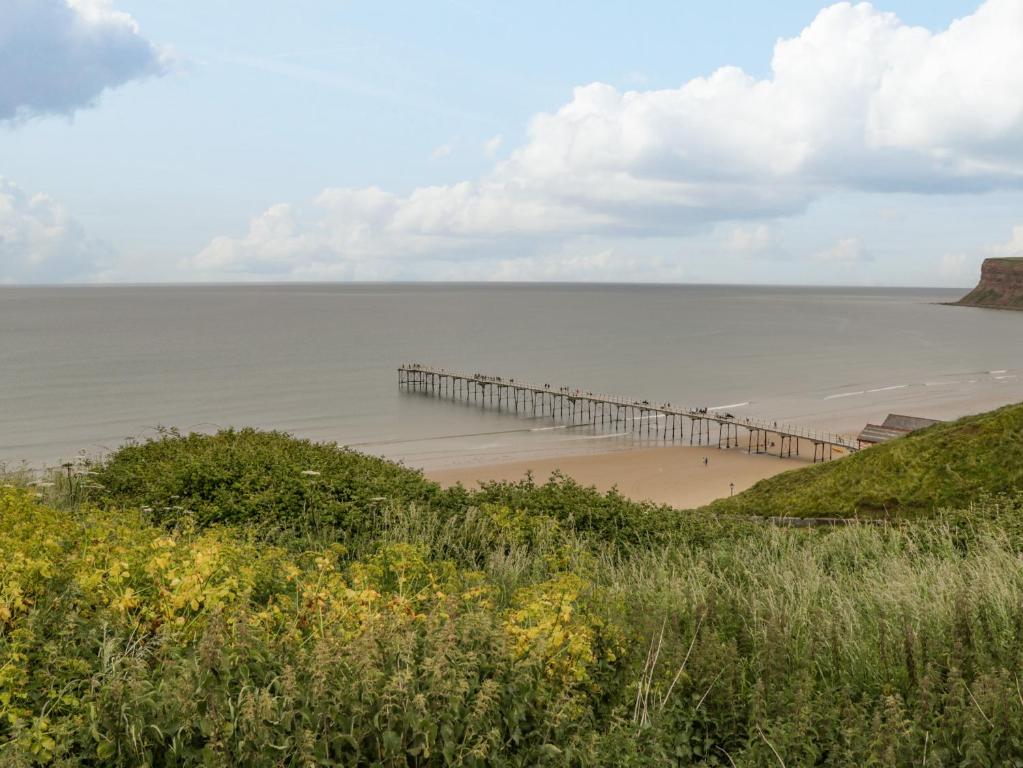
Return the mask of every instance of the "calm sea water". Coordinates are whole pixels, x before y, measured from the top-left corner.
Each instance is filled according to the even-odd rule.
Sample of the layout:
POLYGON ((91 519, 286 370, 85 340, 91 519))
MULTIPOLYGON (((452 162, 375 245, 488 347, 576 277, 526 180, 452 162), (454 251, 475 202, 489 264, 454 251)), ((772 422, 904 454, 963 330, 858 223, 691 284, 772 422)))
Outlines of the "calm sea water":
POLYGON ((398 391, 395 366, 415 362, 694 405, 730 405, 736 411, 848 429, 863 416, 923 402, 934 410, 965 409, 968 403, 1023 400, 1023 314, 937 306, 962 292, 927 289, 848 289, 693 286, 501 285, 328 285, 0 288, 0 462, 53 463, 82 451, 98 454, 130 437, 146 437, 157 424, 204 431, 227 425, 277 428, 315 439, 336 441, 424 466, 517 458, 533 453, 581 452, 629 446, 629 438, 542 430, 540 423, 398 391))

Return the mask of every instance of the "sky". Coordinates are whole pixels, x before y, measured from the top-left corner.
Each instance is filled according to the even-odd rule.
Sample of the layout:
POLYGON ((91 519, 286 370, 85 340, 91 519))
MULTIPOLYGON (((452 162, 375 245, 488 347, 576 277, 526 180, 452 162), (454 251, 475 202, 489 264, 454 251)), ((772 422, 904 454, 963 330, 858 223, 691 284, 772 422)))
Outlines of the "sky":
POLYGON ((0 283, 417 280, 571 281, 970 286, 986 256, 1023 255, 1023 0, 880 0, 876 3, 637 0, 496 3, 489 0, 294 0, 289 4, 250 0, 0 0, 0 283))

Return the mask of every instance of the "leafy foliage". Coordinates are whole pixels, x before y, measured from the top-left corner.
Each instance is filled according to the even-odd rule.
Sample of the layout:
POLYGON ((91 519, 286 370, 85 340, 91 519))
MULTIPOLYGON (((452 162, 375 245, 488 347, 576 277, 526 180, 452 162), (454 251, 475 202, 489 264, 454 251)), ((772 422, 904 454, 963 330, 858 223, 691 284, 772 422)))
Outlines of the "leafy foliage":
POLYGON ((195 433, 181 435, 172 429, 145 443, 124 446, 96 469, 96 481, 106 488, 105 503, 126 508, 145 508, 155 521, 171 524, 187 516, 201 526, 216 524, 244 524, 264 534, 320 534, 333 531, 342 537, 351 537, 363 529, 374 510, 387 501, 428 501, 440 495, 439 487, 423 478, 422 474, 396 464, 332 445, 296 439, 280 432, 229 429, 210 435, 195 433))
MULTIPOLYGON (((583 488, 565 478, 442 491, 409 469, 327 446, 247 430, 204 437, 169 434, 143 445, 126 447, 91 474, 28 488, 0 487, 0 765, 164 765, 773 766, 1023 765, 1023 496, 979 496, 975 502, 900 523, 813 530, 776 528, 742 516, 678 512, 583 488)), ((999 486, 979 466, 964 481, 972 491, 999 486)), ((959 443, 958 424, 925 433, 959 443)), ((900 451, 863 453, 905 458, 906 474, 921 467, 900 451)), ((1011 440, 1014 414, 999 410, 1000 425, 1011 440)), ((932 442, 914 437, 901 444, 932 450, 932 442)), ((922 487, 897 473, 902 488, 922 487)), ((804 475, 816 484, 822 467, 804 475)))
POLYGON ((212 435, 165 432, 156 439, 123 447, 95 469, 95 480, 106 489, 103 501, 109 506, 146 510, 153 521, 172 525, 186 518, 201 527, 217 524, 245 525, 251 531, 282 542, 300 536, 354 543, 371 534, 382 511, 402 502, 431 507, 444 515, 441 524, 457 524, 469 510, 486 505, 529 511, 530 516, 545 515, 567 529, 627 544, 655 539, 672 529, 680 514, 667 507, 631 501, 613 491, 604 495, 557 473, 542 484, 529 477, 517 483, 488 483, 475 492, 459 487, 443 490, 416 470, 329 444, 318 444, 289 437, 283 433, 246 430, 224 430, 212 435))
MULTIPOLYGON (((593 739, 586 701, 549 671, 552 664, 581 681, 598 680, 616 661, 596 639, 606 636, 605 625, 582 606, 583 581, 557 592, 560 610, 556 620, 532 624, 523 614, 493 607, 482 575, 426 559, 415 545, 384 545, 374 556, 341 569, 336 545, 295 556, 280 548, 247 542, 228 529, 168 533, 145 523, 138 513, 85 511, 78 518, 37 504, 24 491, 0 490, 0 548, 4 589, 0 596, 0 738, 6 758, 41 764, 57 763, 275 765, 291 762, 329 764, 479 763, 504 753, 519 756, 509 764, 541 764, 554 744, 558 753, 582 748, 593 739), (547 653, 524 654, 512 629, 527 626, 547 653)), ((534 609, 529 594, 519 597, 520 613, 545 616, 547 602, 534 609)))

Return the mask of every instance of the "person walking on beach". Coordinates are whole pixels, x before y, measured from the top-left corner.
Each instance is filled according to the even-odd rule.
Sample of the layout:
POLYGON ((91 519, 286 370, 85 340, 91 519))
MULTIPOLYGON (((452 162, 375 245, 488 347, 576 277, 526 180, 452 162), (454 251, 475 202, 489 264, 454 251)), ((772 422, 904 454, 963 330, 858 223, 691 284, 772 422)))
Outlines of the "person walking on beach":
POLYGON ((703 458, 703 463, 705 467, 707 467, 709 462, 708 456, 703 458))

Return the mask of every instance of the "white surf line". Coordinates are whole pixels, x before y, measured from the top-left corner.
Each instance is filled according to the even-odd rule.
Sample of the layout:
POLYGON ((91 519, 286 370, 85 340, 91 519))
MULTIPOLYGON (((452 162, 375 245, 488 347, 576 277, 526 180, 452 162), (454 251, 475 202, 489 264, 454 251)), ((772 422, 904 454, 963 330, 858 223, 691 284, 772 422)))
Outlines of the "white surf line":
POLYGON ((565 442, 585 440, 598 440, 630 435, 630 433, 626 432, 619 432, 617 433, 612 433, 599 435, 565 438, 560 442, 565 442))
POLYGON ((522 429, 499 430, 482 432, 435 435, 423 437, 345 443, 344 447, 368 447, 384 445, 393 445, 455 439, 471 437, 520 433, 526 433, 534 430, 522 428, 522 429))
MULTIPOLYGON (((663 418, 667 418, 667 414, 660 413, 660 414, 641 416, 635 418, 635 422, 636 421, 659 420, 663 418)), ((588 423, 581 426, 590 426, 588 423)))
POLYGON ((556 425, 554 426, 546 427, 542 427, 532 428, 527 431, 531 432, 540 432, 556 430, 563 429, 567 429, 570 425, 556 425))
POLYGON ((878 388, 867 390, 868 393, 872 393, 888 391, 902 389, 907 388, 911 385, 905 384, 900 385, 895 385, 878 388))
POLYGON ((822 399, 826 400, 849 397, 865 394, 865 391, 857 391, 855 392, 851 392, 828 395, 822 399))
POLYGON ((995 379, 1000 381, 1003 380, 1014 379, 1019 377, 1016 375, 999 375, 994 377, 995 379))
POLYGON ((1003 374, 1007 373, 1007 369, 1002 369, 1000 370, 992 370, 987 373, 994 375, 997 374, 1003 374))
POLYGON ((739 403, 709 407, 708 410, 713 411, 728 409, 745 407, 751 405, 750 401, 748 401, 739 403))

